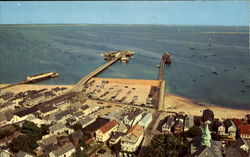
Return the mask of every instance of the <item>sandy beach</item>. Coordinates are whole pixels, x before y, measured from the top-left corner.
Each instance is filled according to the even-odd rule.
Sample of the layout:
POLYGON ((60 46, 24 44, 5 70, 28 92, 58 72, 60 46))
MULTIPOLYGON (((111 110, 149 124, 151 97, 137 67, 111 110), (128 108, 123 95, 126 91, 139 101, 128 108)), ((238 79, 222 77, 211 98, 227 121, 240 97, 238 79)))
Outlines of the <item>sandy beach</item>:
MULTIPOLYGON (((191 99, 187 98, 177 95, 169 93, 165 95, 165 111, 170 111, 180 113, 178 112, 183 112, 186 114, 200 116, 202 115, 202 110, 206 109, 210 109, 213 111, 216 118, 244 118, 245 115, 250 113, 250 110, 242 110, 229 108, 225 108, 214 105, 199 105, 199 103, 191 99)), ((36 90, 45 89, 43 88, 51 89, 57 87, 64 87, 68 88, 69 91, 74 85, 46 85, 28 84, 24 84, 22 85, 15 86, 8 88, 4 89, 3 92, 11 92, 18 93, 22 91, 32 90, 36 90)), ((123 79, 108 79, 109 81, 114 82, 124 83, 125 82, 121 81, 123 79)), ((8 85, 10 84, 0 84, 0 88, 8 85)), ((154 86, 155 85, 157 85, 157 82, 153 82, 154 86)), ((146 82, 150 84, 152 83, 152 82, 146 82)), ((131 85, 133 81, 131 80, 131 85)), ((141 82, 139 81, 139 83, 143 83, 141 82)))
POLYGON ((210 109, 214 112, 215 118, 244 118, 246 114, 250 114, 250 110, 242 110, 229 108, 225 108, 213 105, 209 105, 203 106, 199 105, 198 103, 191 99, 190 99, 180 96, 173 94, 166 94, 165 97, 165 102, 166 106, 165 111, 181 112, 185 112, 186 114, 200 116, 202 115, 202 110, 206 109, 210 109))

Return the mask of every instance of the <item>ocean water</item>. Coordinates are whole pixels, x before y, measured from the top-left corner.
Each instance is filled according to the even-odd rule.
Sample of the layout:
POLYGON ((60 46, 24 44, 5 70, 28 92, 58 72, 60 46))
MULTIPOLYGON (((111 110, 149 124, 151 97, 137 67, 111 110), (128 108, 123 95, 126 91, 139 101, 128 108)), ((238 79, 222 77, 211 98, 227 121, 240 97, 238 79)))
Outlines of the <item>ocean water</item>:
POLYGON ((17 25, 15 26, 0 26, 0 83, 15 83, 24 79, 29 75, 37 74, 42 72, 55 71, 59 73, 61 77, 42 82, 44 84, 74 84, 84 76, 105 62, 100 54, 113 50, 130 50, 136 52, 135 58, 130 60, 128 64, 116 63, 97 76, 100 77, 126 78, 141 79, 157 79, 159 70, 157 67, 164 52, 168 52, 172 54, 172 64, 166 67, 165 73, 166 87, 166 93, 174 93, 203 102, 214 104, 219 106, 243 109, 250 109, 250 88, 246 87, 250 82, 249 31, 247 27, 236 27, 174 26, 152 25, 17 25), (212 74, 214 70, 218 75, 212 74), (192 51, 190 47, 196 48, 192 51), (232 33, 222 33, 224 32, 234 32, 232 33))

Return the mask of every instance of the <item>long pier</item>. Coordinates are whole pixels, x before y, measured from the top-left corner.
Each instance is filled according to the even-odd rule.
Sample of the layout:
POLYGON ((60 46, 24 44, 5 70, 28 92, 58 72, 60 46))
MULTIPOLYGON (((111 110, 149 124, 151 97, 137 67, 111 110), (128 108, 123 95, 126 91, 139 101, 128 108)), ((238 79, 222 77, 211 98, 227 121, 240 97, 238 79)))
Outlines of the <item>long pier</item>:
POLYGON ((119 55, 115 58, 99 67, 95 70, 91 72, 85 76, 77 83, 73 89, 73 91, 74 91, 78 92, 82 90, 85 83, 86 83, 93 77, 108 67, 120 59, 121 59, 122 55, 121 53, 120 55, 119 55))

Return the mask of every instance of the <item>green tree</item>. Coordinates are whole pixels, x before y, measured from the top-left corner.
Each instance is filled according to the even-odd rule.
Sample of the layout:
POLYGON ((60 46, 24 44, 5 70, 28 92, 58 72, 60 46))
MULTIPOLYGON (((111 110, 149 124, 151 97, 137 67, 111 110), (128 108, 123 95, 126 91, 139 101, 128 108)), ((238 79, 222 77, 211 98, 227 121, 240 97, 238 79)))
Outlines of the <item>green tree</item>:
POLYGON ((84 154, 81 150, 80 146, 78 145, 77 145, 75 154, 73 155, 76 157, 86 157, 88 156, 84 154))
POLYGON ((151 143, 152 148, 151 149, 150 156, 153 157, 166 157, 164 156, 171 157, 178 157, 182 153, 184 146, 183 142, 182 141, 181 137, 170 134, 163 134, 165 135, 159 134, 161 135, 155 135, 152 140, 151 143))
POLYGON ((85 143, 87 142, 82 138, 79 140, 79 145, 85 149, 89 147, 89 145, 85 143))
POLYGON ((74 130, 75 131, 81 129, 82 129, 82 128, 81 124, 77 123, 72 126, 72 127, 74 130))
POLYGON ((121 143, 119 142, 115 144, 110 146, 110 148, 114 154, 115 152, 116 156, 121 150, 121 143))
POLYGON ((37 132, 41 131, 39 127, 34 123, 29 121, 25 121, 23 124, 22 129, 21 127, 21 132, 25 134, 36 132, 37 132))
POLYGON ((15 152, 21 151, 30 152, 31 150, 29 146, 29 139, 27 135, 21 135, 16 138, 14 138, 10 144, 10 147, 11 151, 17 153, 15 152))
POLYGON ((200 127, 199 129, 199 127, 195 125, 189 129, 188 132, 188 136, 191 137, 195 137, 201 135, 202 131, 200 127))
POLYGON ((41 124, 41 128, 40 126, 42 134, 45 135, 49 133, 49 125, 43 124, 41 124))

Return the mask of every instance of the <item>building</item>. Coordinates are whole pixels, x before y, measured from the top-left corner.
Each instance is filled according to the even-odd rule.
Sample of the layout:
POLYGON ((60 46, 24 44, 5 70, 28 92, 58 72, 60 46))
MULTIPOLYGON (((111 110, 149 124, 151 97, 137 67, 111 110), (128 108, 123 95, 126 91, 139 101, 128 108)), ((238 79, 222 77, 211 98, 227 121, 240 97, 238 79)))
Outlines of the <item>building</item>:
POLYGON ((131 152, 135 152, 142 141, 143 139, 143 134, 144 128, 143 128, 137 124, 135 125, 128 131, 127 135, 122 137, 121 140, 121 149, 122 151, 131 152))
POLYGON ((7 120, 6 114, 5 113, 1 113, 0 116, 0 126, 5 125, 6 125, 8 121, 7 120))
POLYGON ((237 129, 235 125, 231 119, 228 119, 224 121, 225 128, 225 132, 228 136, 228 138, 235 139, 236 135, 236 133, 237 129))
POLYGON ((84 116, 86 116, 90 114, 91 112, 90 107, 87 105, 85 105, 81 107, 82 111, 84 114, 84 116))
POLYGON ((69 134, 73 132, 73 129, 67 128, 65 127, 63 123, 58 123, 56 124, 55 124, 49 127, 50 133, 50 135, 55 135, 60 134, 64 132, 67 132, 69 134))
POLYGON ((142 117, 142 111, 140 110, 136 110, 135 112, 131 112, 127 115, 124 117, 124 124, 131 126, 134 126, 142 117))
POLYGON ((77 121, 82 127, 83 128, 84 128, 94 122, 95 122, 97 117, 93 115, 87 115, 89 116, 82 118, 84 119, 79 119, 81 120, 77 121))
POLYGON ((55 119, 54 120, 55 122, 60 123, 66 124, 67 121, 66 120, 71 118, 72 119, 73 119, 73 115, 71 114, 73 114, 73 110, 69 109, 70 110, 62 111, 59 113, 55 115, 55 119))
POLYGON ((74 154, 76 150, 75 149, 74 145, 72 143, 68 143, 66 144, 61 147, 60 147, 53 151, 49 153, 49 156, 52 157, 68 157, 72 156, 73 152, 74 154))
POLYGON ((226 130, 224 123, 220 121, 216 121, 215 124, 215 128, 217 132, 217 134, 223 136, 227 134, 225 132, 226 130))
POLYGON ((142 120, 138 122, 139 125, 144 128, 147 128, 149 124, 150 124, 153 119, 152 117, 152 113, 147 113, 142 119, 142 120))
POLYGON ((55 113, 60 110, 58 109, 60 108, 57 108, 53 106, 43 106, 39 108, 40 112, 40 114, 43 118, 44 117, 51 114, 55 113))
POLYGON ((118 125, 117 121, 113 120, 104 125, 95 132, 95 137, 96 141, 105 142, 110 138, 112 132, 117 130, 118 126, 118 125))
POLYGON ((16 154, 16 157, 34 157, 34 156, 26 152, 20 151, 16 154))
POLYGON ((184 123, 184 131, 188 131, 190 128, 194 126, 194 116, 190 115, 189 115, 185 118, 184 123))
POLYGON ((162 128, 162 132, 169 133, 171 133, 171 129, 172 127, 175 123, 174 117, 170 116, 171 117, 166 117, 164 121, 166 122, 164 123, 163 124, 161 130, 162 128))
POLYGON ((244 125, 240 125, 239 128, 239 133, 240 137, 248 140, 250 139, 250 124, 246 124, 244 125))

